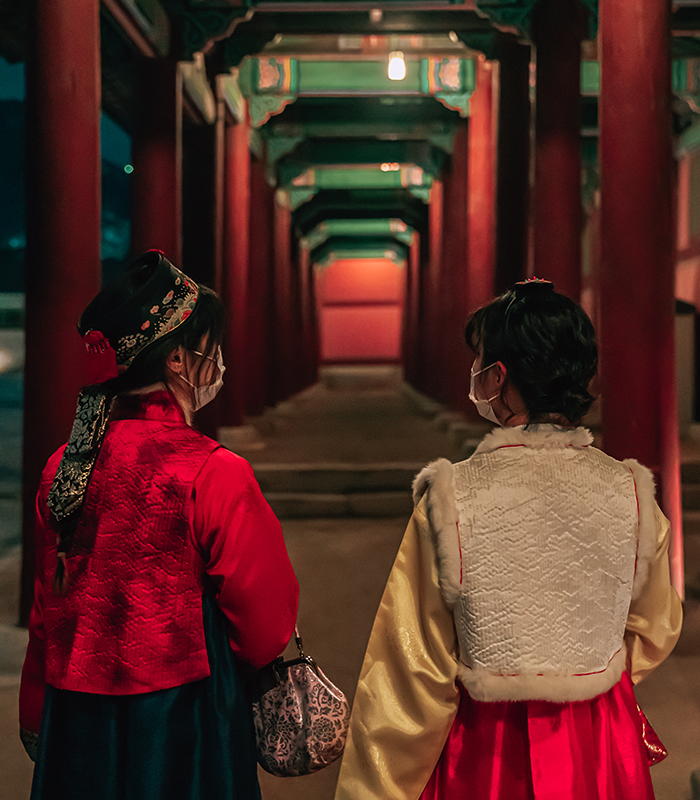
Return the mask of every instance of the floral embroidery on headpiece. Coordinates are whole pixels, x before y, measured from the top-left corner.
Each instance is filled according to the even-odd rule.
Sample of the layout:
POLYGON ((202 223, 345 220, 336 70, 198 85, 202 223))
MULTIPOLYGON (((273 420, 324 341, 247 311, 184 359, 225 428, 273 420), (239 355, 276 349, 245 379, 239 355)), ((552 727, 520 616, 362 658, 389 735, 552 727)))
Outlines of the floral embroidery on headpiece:
POLYGON ((144 309, 145 318, 141 323, 138 331, 128 331, 118 338, 116 345, 117 362, 126 367, 130 366, 136 356, 149 344, 170 332, 187 320, 196 305, 199 293, 199 286, 163 257, 161 263, 161 270, 166 264, 169 269, 167 292, 153 298, 157 301, 152 305, 153 300, 148 301, 150 308, 144 309))

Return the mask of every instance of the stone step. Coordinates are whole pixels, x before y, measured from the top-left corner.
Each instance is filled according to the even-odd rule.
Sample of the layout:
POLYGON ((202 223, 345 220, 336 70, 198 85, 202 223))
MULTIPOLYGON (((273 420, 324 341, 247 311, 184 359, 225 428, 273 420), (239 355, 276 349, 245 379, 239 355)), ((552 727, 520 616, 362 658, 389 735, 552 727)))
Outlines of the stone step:
POLYGON ((387 493, 396 492, 409 495, 414 477, 424 465, 419 463, 349 464, 350 463, 276 464, 254 463, 254 471, 263 493, 288 494, 342 495, 358 493, 387 493))
POLYGON ((681 480, 683 484, 700 483, 700 462, 694 461, 681 462, 681 480))
POLYGON ((684 535, 700 536, 700 510, 683 509, 683 527, 684 535))
POLYGON ((399 491, 389 492, 376 491, 372 492, 355 492, 344 494, 324 494, 304 492, 299 493, 287 492, 265 492, 265 497, 277 516, 282 519, 297 518, 350 517, 405 517, 407 521, 413 509, 412 497, 410 491, 399 491))
POLYGON ((700 510, 700 483, 693 483, 683 482, 681 487, 682 495, 682 506, 684 510, 700 510))

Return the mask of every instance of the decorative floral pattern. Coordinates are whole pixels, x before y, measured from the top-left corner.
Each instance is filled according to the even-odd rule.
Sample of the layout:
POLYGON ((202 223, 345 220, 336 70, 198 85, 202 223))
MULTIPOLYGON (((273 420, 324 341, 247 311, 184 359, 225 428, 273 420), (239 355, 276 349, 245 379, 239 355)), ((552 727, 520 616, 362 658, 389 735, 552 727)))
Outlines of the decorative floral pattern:
MULTIPOLYGON (((117 343, 116 351, 117 363, 128 367, 143 348, 155 340, 168 333, 181 324, 190 316, 197 302, 199 287, 195 282, 188 279, 181 273, 174 278, 172 285, 176 288, 169 290, 160 303, 151 306, 149 311, 143 310, 142 314, 150 313, 150 319, 144 319, 139 328, 146 333, 131 333, 120 338, 117 343)), ((176 268, 172 267, 173 271, 179 272, 176 268)))
POLYGON ((82 502, 93 466, 97 457, 109 416, 110 402, 105 394, 84 390, 79 397, 73 428, 48 496, 47 504, 57 519, 61 520, 78 509, 82 502))
POLYGON ((278 679, 277 685, 264 693, 258 702, 252 704, 258 751, 258 761, 265 770, 276 776, 295 776, 313 773, 333 762, 343 753, 349 721, 349 707, 344 695, 324 674, 309 657, 304 657, 273 665, 278 679))

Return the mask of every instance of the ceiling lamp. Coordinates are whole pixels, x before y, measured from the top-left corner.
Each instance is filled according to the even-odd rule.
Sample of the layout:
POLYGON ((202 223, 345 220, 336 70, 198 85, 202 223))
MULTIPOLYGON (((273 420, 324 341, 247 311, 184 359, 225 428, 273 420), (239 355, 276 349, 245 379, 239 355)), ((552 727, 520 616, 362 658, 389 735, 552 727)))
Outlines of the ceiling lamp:
POLYGON ((388 71, 388 75, 389 79, 397 81, 403 80, 406 75, 406 67, 403 52, 398 50, 389 52, 388 71))

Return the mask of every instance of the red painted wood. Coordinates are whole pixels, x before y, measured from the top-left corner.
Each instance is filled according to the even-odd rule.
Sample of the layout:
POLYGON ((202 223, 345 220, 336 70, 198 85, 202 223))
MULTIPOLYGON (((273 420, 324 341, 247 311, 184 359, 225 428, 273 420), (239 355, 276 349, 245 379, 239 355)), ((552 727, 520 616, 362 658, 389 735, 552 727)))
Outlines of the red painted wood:
POLYGON ((292 230, 290 215, 289 257, 291 272, 291 311, 292 321, 291 330, 290 389, 292 393, 297 393, 305 386, 304 379, 304 332, 303 309, 303 281, 301 273, 300 253, 297 239, 292 230))
POLYGON ((317 293, 320 310, 321 342, 321 358, 324 363, 376 362, 398 362, 401 354, 401 324, 404 296, 405 269, 386 259, 340 259, 317 273, 317 293))
POLYGON ((659 478, 662 507, 672 522, 671 568, 674 585, 683 591, 682 533, 674 347, 674 272, 673 165, 670 102, 669 3, 665 0, 649 0, 642 5, 620 0, 600 0, 602 82, 600 109, 601 210, 600 231, 601 238, 600 327, 602 350, 603 430, 605 450, 617 457, 635 457, 654 471, 659 478), (644 64, 644 81, 639 81, 639 65, 644 64))
POLYGON ((246 392, 248 366, 247 343, 248 335, 249 273, 250 157, 249 145, 250 125, 247 120, 227 127, 225 133, 225 145, 226 151, 225 166, 226 174, 224 186, 224 239, 221 295, 228 314, 227 324, 223 346, 223 354, 228 370, 222 393, 221 424, 227 426, 242 424, 246 413, 246 392))
POLYGON ((467 295, 469 312, 491 301, 494 294, 495 239, 495 118, 493 97, 494 65, 481 56, 477 63, 477 74, 476 89, 471 99, 469 126, 469 243, 467 295))
POLYGON ((398 363, 400 356, 400 336, 402 307, 397 304, 382 306, 359 305, 328 306, 323 309, 321 320, 322 360, 326 363, 398 363))
POLYGON ((420 234, 415 230, 412 237, 405 279, 405 299, 402 326, 402 359, 404 367, 404 374, 406 381, 412 384, 416 382, 417 359, 420 336, 420 234))
POLYGON ((273 190, 268 184, 265 177, 265 161, 252 157, 250 167, 249 256, 250 260, 249 281, 249 311, 247 328, 248 336, 247 396, 246 407, 249 415, 259 415, 269 402, 268 391, 272 373, 271 361, 272 355, 273 318, 272 299, 273 190))
POLYGON ((470 206, 472 201, 470 175, 470 146, 472 130, 470 121, 470 127, 465 123, 459 126, 454 136, 452 154, 449 166, 443 173, 442 244, 441 274, 439 288, 439 332, 434 353, 435 365, 435 394, 454 408, 463 408, 469 402, 467 397, 469 380, 464 373, 468 372, 467 353, 464 344, 463 331, 469 313, 470 247, 471 231, 470 206))
POLYGON ((428 215, 428 227, 427 258, 422 265, 421 274, 421 293, 420 336, 418 352, 418 365, 416 387, 427 394, 436 396, 438 391, 439 370, 436 361, 436 353, 440 353, 440 311, 439 306, 442 258, 443 216, 443 184, 441 179, 434 179, 430 192, 428 215))
POLYGON ((274 304, 274 353, 273 360, 274 394, 275 402, 279 402, 289 397, 293 393, 295 361, 297 354, 295 348, 299 334, 296 324, 294 308, 294 291, 291 252, 291 211, 283 197, 277 196, 274 206, 274 286, 273 290, 274 304))
POLYGON ((580 49, 584 18, 582 8, 577 0, 541 0, 533 14, 533 35, 536 46, 537 71, 535 113, 535 177, 533 193, 533 262, 530 266, 530 272, 553 281, 557 290, 577 300, 580 296, 582 207, 581 196, 580 85, 580 49))
POLYGON ((319 296, 324 304, 382 302, 399 303, 403 295, 402 279, 405 273, 388 259, 348 259, 337 261, 322 271, 319 283, 319 296))
POLYGON ((139 106, 138 125, 132 140, 132 208, 131 251, 134 256, 154 247, 163 250, 168 258, 178 265, 182 262, 182 135, 181 90, 177 76, 177 62, 173 59, 144 59, 141 64, 136 88, 139 106))
POLYGON ((100 103, 99 0, 36 0, 33 4, 33 32, 28 38, 26 115, 27 163, 26 338, 23 462, 23 557, 21 619, 26 624, 32 597, 34 561, 34 500, 42 469, 49 455, 69 437, 79 388, 86 382, 84 347, 75 329, 80 314, 100 287, 100 154, 99 135, 100 103))
POLYGON ((498 49, 498 114, 497 131, 495 277, 495 292, 499 294, 526 276, 528 245, 530 189, 529 171, 530 159, 530 46, 504 38, 498 49))
POLYGON ((316 306, 313 288, 313 276, 309 249, 298 245, 298 255, 300 290, 301 334, 300 388, 304 388, 312 384, 317 380, 318 372, 318 354, 316 344, 315 326, 316 306))

